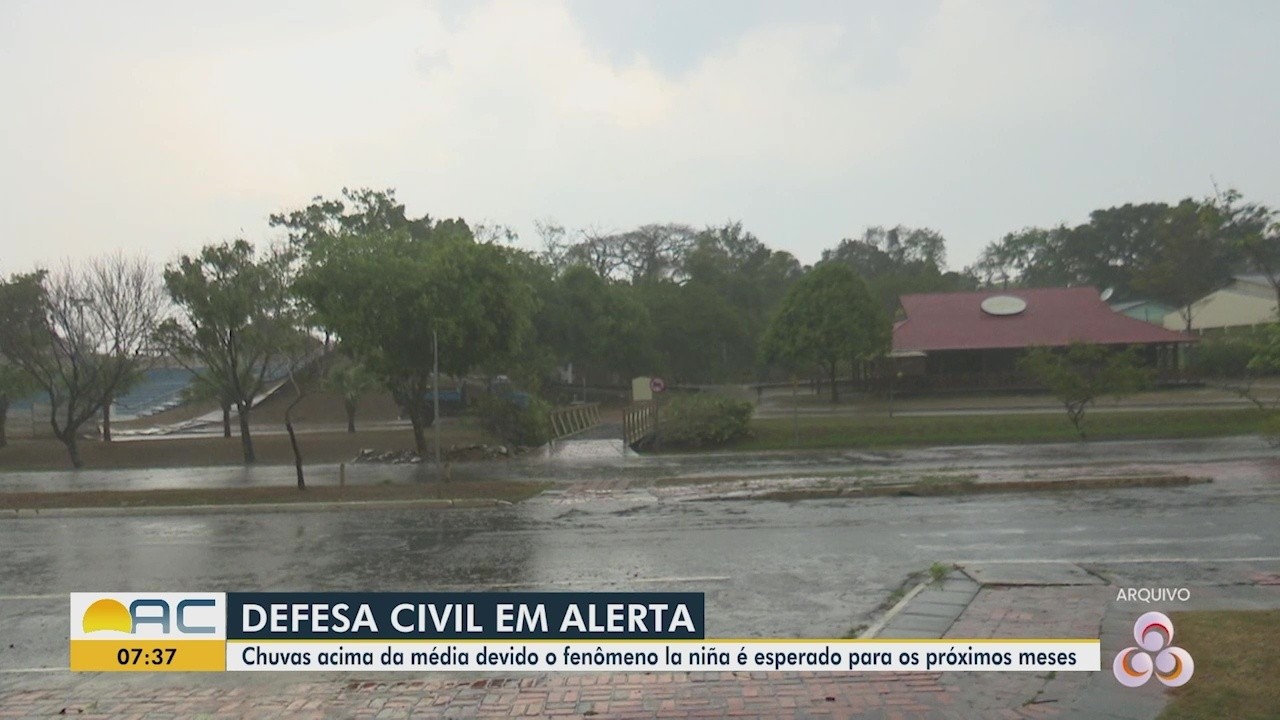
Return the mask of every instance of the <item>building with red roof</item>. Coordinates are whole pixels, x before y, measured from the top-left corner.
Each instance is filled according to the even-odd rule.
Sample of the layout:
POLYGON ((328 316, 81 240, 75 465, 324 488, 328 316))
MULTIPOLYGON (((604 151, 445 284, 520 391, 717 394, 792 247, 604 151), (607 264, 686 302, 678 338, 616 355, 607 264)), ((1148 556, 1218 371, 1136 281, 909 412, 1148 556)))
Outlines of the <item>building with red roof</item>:
POLYGON ((1029 384, 1017 372, 1017 360, 1029 347, 1065 347, 1078 342, 1117 347, 1140 347, 1143 359, 1167 380, 1178 374, 1180 347, 1195 340, 1190 336, 1114 312, 1092 287, 1072 287, 905 295, 900 298, 902 317, 894 326, 891 357, 906 386, 923 388, 1012 387, 1029 384))

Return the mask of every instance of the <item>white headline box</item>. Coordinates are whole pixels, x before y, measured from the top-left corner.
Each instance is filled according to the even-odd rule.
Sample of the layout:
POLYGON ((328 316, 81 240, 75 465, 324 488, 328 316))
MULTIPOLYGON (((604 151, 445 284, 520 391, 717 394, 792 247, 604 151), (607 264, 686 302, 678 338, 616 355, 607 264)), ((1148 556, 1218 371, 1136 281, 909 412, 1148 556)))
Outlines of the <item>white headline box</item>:
POLYGON ((756 640, 634 641, 418 641, 227 641, 227 671, 345 671, 354 669, 384 671, 617 672, 652 671, 947 672, 964 671, 1028 672, 1101 670, 1099 639, 929 640, 756 640))

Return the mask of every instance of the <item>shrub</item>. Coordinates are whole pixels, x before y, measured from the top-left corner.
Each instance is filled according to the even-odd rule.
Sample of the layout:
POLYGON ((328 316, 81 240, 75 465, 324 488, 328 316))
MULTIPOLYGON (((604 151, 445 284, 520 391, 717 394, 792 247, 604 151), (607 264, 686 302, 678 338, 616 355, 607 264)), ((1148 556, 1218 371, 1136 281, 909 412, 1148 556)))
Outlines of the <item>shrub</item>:
POLYGON ((664 445, 678 447, 703 447, 723 444, 746 434, 754 408, 750 402, 713 395, 676 395, 661 406, 657 440, 664 445))
POLYGON ((1227 336, 1206 337, 1194 347, 1191 367, 1199 376, 1209 378, 1231 378, 1245 375, 1249 364, 1256 351, 1256 344, 1252 333, 1227 336))
POLYGON ((483 429, 495 437, 509 444, 527 446, 544 445, 549 439, 549 419, 550 406, 538 397, 491 394, 482 397, 477 403, 477 409, 483 429))

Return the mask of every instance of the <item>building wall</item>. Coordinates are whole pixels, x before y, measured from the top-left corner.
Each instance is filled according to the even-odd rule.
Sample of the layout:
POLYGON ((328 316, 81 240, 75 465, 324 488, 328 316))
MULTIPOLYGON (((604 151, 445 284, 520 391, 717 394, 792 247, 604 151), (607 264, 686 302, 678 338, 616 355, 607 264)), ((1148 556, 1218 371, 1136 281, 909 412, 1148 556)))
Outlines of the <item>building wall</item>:
MULTIPOLYGON (((1250 326, 1277 321, 1277 303, 1274 294, 1269 292, 1259 293, 1255 286, 1238 283, 1230 287, 1211 293, 1193 306, 1192 331, 1201 331, 1231 327, 1250 326)), ((1180 313, 1175 310, 1164 317, 1164 327, 1173 330, 1185 330, 1185 323, 1180 313)))
MULTIPOLYGON (((1123 310, 1122 314, 1132 318, 1157 325, 1163 325, 1165 316, 1174 309, 1162 304, 1146 302, 1123 310)), ((1183 329, 1179 326, 1178 330, 1183 329)))

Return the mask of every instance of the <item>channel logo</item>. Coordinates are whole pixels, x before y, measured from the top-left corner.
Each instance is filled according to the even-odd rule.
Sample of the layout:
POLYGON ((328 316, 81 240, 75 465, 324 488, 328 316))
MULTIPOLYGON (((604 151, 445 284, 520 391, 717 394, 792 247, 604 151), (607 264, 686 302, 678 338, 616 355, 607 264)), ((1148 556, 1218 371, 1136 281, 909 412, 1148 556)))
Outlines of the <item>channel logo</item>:
POLYGON ((1113 663, 1113 673, 1119 682, 1128 687, 1138 687, 1143 685, 1154 675, 1158 681, 1169 687, 1178 687, 1188 682, 1194 673, 1194 663, 1190 654, 1183 649, 1172 645, 1174 633, 1173 624, 1167 616, 1159 612, 1149 612, 1140 616, 1134 624, 1133 635, 1138 645, 1128 647, 1118 653, 1113 663))
POLYGON ((77 671, 225 671, 226 593, 112 592, 108 593, 71 593, 69 599, 69 648, 70 670, 77 671))
POLYGON ((185 638, 200 640, 225 638, 226 616, 226 602, 224 593, 191 593, 150 592, 146 593, 70 593, 70 639, 172 639, 185 638))
POLYGON ((87 634, 105 631, 112 631, 133 634, 143 625, 152 625, 157 627, 160 633, 167 635, 175 630, 180 634, 202 635, 216 635, 217 627, 188 621, 189 613, 193 608, 216 608, 217 602, 212 598, 188 598, 179 601, 175 604, 161 597, 147 597, 134 599, 127 607, 117 599, 107 597, 94 601, 84 612, 82 619, 82 630, 87 634))

